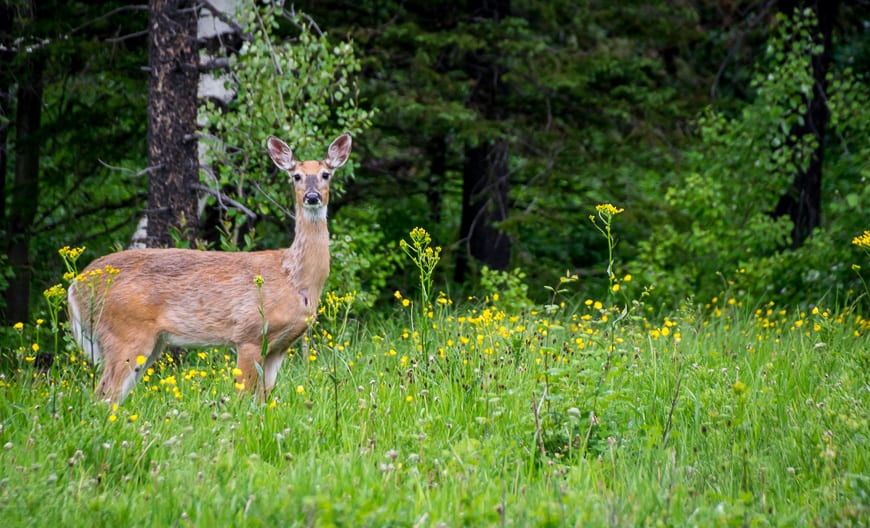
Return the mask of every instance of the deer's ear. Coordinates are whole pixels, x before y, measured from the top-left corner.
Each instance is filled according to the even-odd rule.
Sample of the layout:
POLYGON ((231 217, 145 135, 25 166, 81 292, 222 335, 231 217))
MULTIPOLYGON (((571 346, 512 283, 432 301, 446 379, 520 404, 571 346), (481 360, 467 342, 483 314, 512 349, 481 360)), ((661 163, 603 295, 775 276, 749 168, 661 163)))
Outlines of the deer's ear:
POLYGON ((270 136, 267 143, 270 156, 276 166, 284 170, 289 171, 293 169, 297 162, 293 156, 291 148, 281 140, 273 136, 270 136))
POLYGON ((345 164, 349 156, 351 150, 352 140, 349 133, 344 133, 334 140, 329 146, 327 155, 324 161, 330 168, 335 169, 345 164))

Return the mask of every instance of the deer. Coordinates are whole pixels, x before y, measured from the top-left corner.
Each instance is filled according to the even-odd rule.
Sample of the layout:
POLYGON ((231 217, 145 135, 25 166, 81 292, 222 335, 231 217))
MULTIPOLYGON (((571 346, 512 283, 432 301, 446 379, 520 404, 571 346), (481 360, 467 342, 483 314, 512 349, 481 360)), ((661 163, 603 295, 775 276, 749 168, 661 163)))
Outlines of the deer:
POLYGON ((350 155, 352 140, 349 133, 341 134, 330 144, 322 161, 298 161, 287 143, 271 135, 266 143, 273 164, 288 175, 294 191, 295 227, 294 238, 289 248, 246 252, 231 252, 164 248, 130 249, 101 256, 86 267, 69 288, 68 301, 71 330, 87 361, 105 366, 96 390, 98 398, 111 403, 121 403, 152 364, 159 358, 166 346, 233 346, 237 352, 236 389, 254 391, 263 402, 267 401, 290 345, 303 335, 316 317, 319 300, 330 271, 329 231, 326 224, 330 182, 335 170, 343 166, 350 155))

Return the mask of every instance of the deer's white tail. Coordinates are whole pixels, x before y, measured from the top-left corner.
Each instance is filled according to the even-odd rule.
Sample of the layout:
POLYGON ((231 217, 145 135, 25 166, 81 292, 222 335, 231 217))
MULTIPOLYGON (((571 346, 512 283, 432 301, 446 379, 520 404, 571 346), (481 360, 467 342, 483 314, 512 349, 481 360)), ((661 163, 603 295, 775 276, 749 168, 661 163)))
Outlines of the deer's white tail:
POLYGON ((351 147, 351 137, 345 133, 333 141, 322 161, 297 161, 288 145, 271 136, 267 146, 274 164, 288 173, 295 194, 296 226, 294 242, 288 249, 241 253, 213 252, 177 249, 133 249, 100 257, 83 271, 69 290, 69 308, 72 331, 87 360, 105 364, 97 395, 113 402, 124 399, 147 368, 160 354, 165 345, 232 345, 237 349, 239 374, 235 382, 266 397, 274 386, 279 368, 288 346, 304 332, 316 316, 319 299, 329 272, 329 237, 326 220, 331 174, 347 161, 351 147))

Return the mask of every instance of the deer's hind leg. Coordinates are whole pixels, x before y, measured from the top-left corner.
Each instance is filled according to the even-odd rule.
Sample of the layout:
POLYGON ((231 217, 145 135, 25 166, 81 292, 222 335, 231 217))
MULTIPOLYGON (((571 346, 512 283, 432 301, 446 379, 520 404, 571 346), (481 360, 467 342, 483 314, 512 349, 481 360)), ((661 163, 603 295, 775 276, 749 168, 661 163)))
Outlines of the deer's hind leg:
POLYGON ((155 334, 144 334, 135 339, 119 339, 111 333, 104 333, 100 340, 105 362, 105 368, 97 389, 97 397, 116 404, 124 400, 147 369, 159 356, 164 345, 161 339, 155 334))

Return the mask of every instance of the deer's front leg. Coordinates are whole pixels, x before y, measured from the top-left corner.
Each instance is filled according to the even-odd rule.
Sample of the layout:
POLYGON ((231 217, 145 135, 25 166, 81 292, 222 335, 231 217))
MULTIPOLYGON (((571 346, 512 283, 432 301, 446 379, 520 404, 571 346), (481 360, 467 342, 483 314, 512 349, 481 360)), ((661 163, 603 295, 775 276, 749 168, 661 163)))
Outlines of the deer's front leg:
POLYGON ((264 386, 264 380, 260 379, 260 373, 263 369, 262 345, 258 343, 237 344, 238 353, 237 366, 241 372, 239 376, 236 376, 236 386, 238 390, 256 391, 262 402, 265 401, 264 386))
POLYGON ((264 377, 265 375, 264 386, 264 399, 268 397, 275 385, 278 372, 283 361, 287 354, 286 350, 282 349, 272 351, 266 356, 265 360, 264 377))

